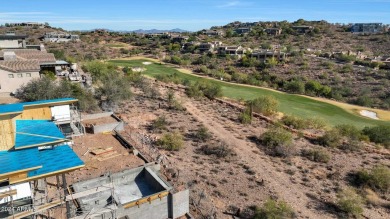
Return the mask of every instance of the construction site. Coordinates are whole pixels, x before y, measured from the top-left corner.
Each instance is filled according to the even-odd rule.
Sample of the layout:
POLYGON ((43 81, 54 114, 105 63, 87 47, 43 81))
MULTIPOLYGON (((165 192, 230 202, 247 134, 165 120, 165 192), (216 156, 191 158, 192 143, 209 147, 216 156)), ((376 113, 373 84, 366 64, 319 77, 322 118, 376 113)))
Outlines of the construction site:
POLYGON ((126 137, 125 124, 122 119, 111 112, 85 115, 79 113, 76 106, 77 99, 69 98, 52 100, 0 105, 0 159, 2 163, 0 170, 0 218, 162 218, 193 218, 189 213, 189 190, 182 186, 173 186, 168 182, 162 167, 166 165, 162 156, 155 157, 143 155, 139 146, 147 143, 146 139, 126 137))

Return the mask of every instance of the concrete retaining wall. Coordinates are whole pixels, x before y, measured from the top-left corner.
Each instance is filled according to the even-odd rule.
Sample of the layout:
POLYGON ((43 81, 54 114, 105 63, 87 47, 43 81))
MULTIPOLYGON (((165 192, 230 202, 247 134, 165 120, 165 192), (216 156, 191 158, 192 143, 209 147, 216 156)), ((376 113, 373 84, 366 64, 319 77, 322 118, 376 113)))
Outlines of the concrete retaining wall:
POLYGON ((187 189, 188 190, 181 191, 174 194, 170 194, 169 197, 170 215, 168 215, 172 218, 177 218, 187 214, 188 212, 189 214, 189 190, 187 189))
POLYGON ((113 112, 104 112, 102 113, 91 114, 85 115, 82 116, 82 120, 89 120, 96 119, 104 117, 107 117, 113 115, 113 112))

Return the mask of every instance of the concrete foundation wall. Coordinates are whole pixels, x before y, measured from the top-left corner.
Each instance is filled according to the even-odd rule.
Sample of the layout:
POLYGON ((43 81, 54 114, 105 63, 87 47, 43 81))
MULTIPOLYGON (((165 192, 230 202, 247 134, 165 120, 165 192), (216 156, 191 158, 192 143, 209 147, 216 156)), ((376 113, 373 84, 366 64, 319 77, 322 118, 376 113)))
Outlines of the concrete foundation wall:
POLYGON ((0 48, 17 48, 21 47, 18 42, 18 40, 0 40, 0 48))
POLYGON ((82 116, 82 120, 87 120, 96 119, 104 117, 107 117, 113 115, 113 112, 103 112, 105 113, 100 113, 92 114, 84 115, 82 116))
POLYGON ((169 218, 168 207, 168 196, 164 196, 161 200, 159 199, 153 200, 150 204, 148 203, 143 204, 139 206, 140 207, 136 206, 126 209, 122 208, 117 210, 117 217, 121 217, 128 216, 128 218, 133 219, 164 219, 169 218))
POLYGON ((116 128, 117 131, 122 131, 123 129, 123 122, 116 122, 114 123, 103 124, 101 125, 92 126, 92 130, 93 134, 101 133, 104 132, 108 132, 114 130, 116 128))
POLYGON ((8 93, 15 92, 22 85, 24 85, 31 81, 32 79, 36 78, 40 78, 39 72, 23 72, 17 73, 11 72, 1 69, 0 70, 0 78, 1 76, 0 85, 0 92, 3 92, 8 93), (10 78, 9 75, 13 75, 13 78, 10 78), (31 77, 27 77, 27 74, 31 75, 29 76, 31 77))
POLYGON ((169 216, 172 218, 177 218, 189 213, 189 190, 183 190, 185 191, 181 191, 174 194, 171 194, 169 195, 170 199, 170 204, 169 202, 170 207, 170 211, 171 211, 169 216))

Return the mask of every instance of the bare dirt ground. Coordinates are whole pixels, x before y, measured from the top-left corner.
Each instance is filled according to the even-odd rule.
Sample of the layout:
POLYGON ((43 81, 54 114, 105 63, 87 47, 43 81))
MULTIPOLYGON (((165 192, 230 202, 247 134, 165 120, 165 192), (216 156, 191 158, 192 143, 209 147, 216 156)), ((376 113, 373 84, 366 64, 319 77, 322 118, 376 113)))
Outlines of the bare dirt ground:
POLYGON ((14 97, 11 96, 7 93, 0 93, 0 104, 3 104, 16 103, 20 101, 14 97))
POLYGON ((134 155, 121 145, 119 141, 115 137, 110 134, 87 134, 83 136, 75 138, 73 149, 76 153, 85 163, 85 167, 67 174, 67 180, 70 185, 75 182, 98 177, 108 172, 112 172, 112 173, 121 171, 125 169, 134 168, 144 164, 143 160, 134 155), (98 155, 94 155, 90 153, 99 148, 103 149, 112 148, 113 149, 108 152, 98 155))
MULTIPOLYGON (((337 218, 337 212, 334 206, 336 199, 336 195, 339 190, 348 186, 348 174, 353 171, 379 164, 390 165, 388 155, 362 152, 345 152, 338 149, 327 149, 331 155, 331 159, 328 164, 317 163, 300 156, 301 150, 311 148, 323 148, 296 136, 294 142, 296 154, 289 158, 280 158, 271 156, 266 153, 263 146, 255 139, 268 129, 268 124, 257 119, 250 125, 243 125, 238 122, 239 110, 220 103, 207 100, 196 101, 185 97, 184 93, 176 92, 176 97, 185 105, 186 111, 173 111, 168 109, 165 100, 146 98, 139 94, 125 107, 121 115, 128 124, 132 132, 137 132, 152 139, 159 138, 164 132, 156 132, 150 129, 150 125, 154 118, 165 116, 168 122, 167 132, 178 131, 184 135, 185 147, 178 151, 171 152, 159 149, 159 152, 167 157, 168 163, 165 167, 165 172, 175 172, 174 176, 167 177, 173 185, 186 185, 190 190, 191 213, 197 218, 208 218, 212 216, 219 218, 230 218, 225 213, 233 206, 243 209, 255 205, 260 206, 270 197, 286 201, 294 210, 299 218, 337 218), (232 155, 224 158, 219 158, 213 155, 206 155, 199 149, 205 145, 215 145, 225 141, 233 151, 232 155), (196 140, 193 136, 202 124, 212 133, 212 139, 204 143, 196 140)), ((389 210, 384 207, 369 205, 364 210, 364 216, 368 218, 388 218, 390 214, 389 210)), ((160 88, 161 93, 167 92, 165 88, 160 88)))

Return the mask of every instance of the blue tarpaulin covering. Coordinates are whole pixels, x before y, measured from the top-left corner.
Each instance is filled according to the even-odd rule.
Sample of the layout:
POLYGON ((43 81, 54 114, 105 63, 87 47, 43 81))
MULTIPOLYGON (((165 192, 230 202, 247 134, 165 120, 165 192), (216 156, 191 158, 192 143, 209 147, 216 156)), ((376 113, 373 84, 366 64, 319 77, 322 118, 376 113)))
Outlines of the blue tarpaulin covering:
POLYGON ((60 102, 77 101, 77 99, 73 98, 61 98, 59 99, 45 100, 29 102, 18 103, 10 104, 4 104, 0 105, 0 114, 22 112, 24 106, 37 105, 56 103, 60 102))
POLYGON ((50 121, 46 120, 16 120, 16 130, 15 149, 30 147, 53 143, 61 141, 66 141, 65 137, 54 123, 50 121))
POLYGON ((60 145, 62 146, 57 146, 52 149, 48 149, 39 151, 38 148, 30 148, 21 150, 7 151, 0 151, 0 160, 2 161, 2 165, 0 167, 0 174, 5 174, 23 170, 31 168, 43 166, 41 168, 34 170, 28 171, 28 177, 33 177, 56 172, 80 166, 84 164, 82 160, 78 157, 68 145, 60 145))

